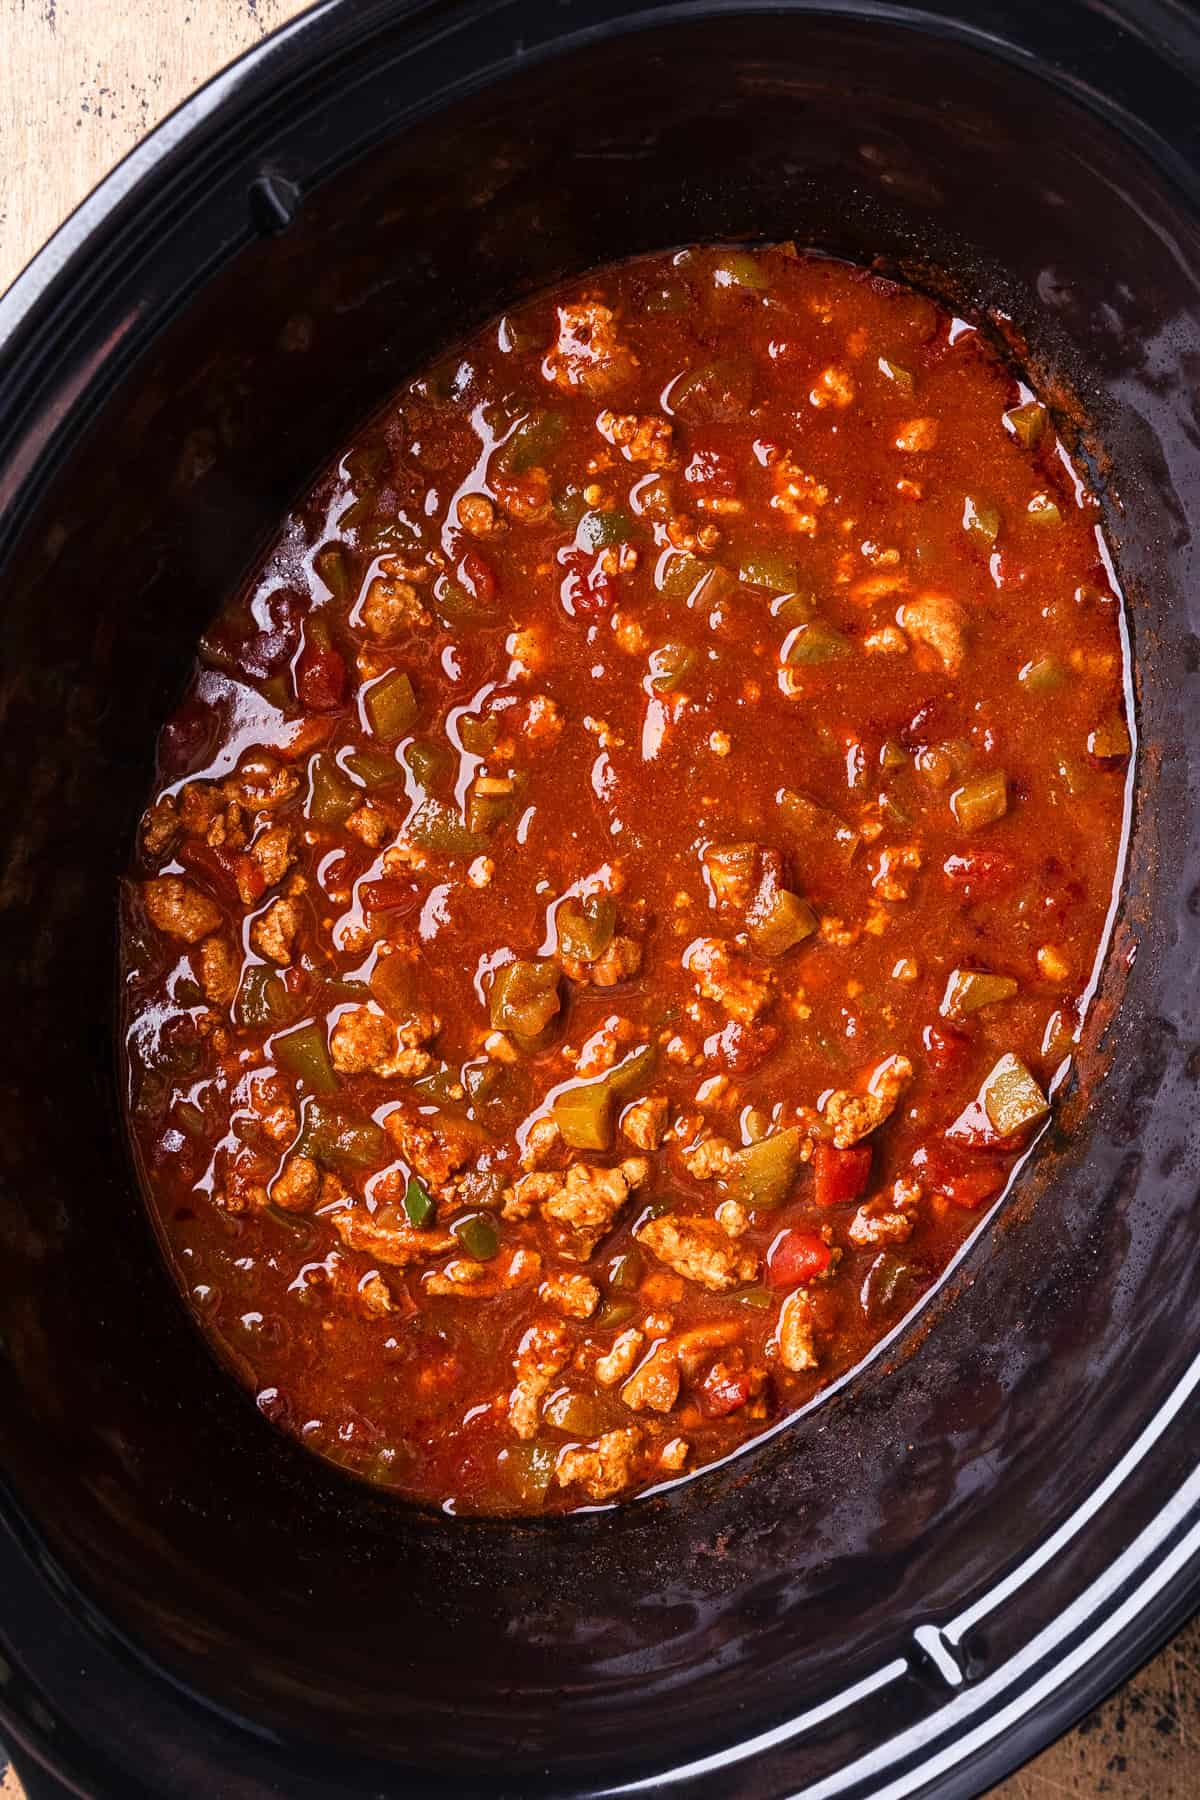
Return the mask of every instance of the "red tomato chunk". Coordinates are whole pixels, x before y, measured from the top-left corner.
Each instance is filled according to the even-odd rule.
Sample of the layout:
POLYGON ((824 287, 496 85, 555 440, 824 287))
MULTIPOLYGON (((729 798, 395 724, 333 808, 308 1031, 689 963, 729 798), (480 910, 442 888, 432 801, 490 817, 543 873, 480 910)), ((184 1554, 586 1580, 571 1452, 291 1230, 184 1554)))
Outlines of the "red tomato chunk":
POLYGON ((796 1287, 824 1273, 831 1262, 831 1249, 814 1233, 792 1228, 781 1233, 773 1243, 768 1254, 767 1278, 770 1285, 777 1287, 796 1287))
POLYGON ((823 1141, 816 1146, 813 1159, 815 1182, 814 1197, 818 1205, 828 1207, 856 1200, 864 1191, 870 1178, 872 1151, 869 1144, 839 1149, 823 1141))

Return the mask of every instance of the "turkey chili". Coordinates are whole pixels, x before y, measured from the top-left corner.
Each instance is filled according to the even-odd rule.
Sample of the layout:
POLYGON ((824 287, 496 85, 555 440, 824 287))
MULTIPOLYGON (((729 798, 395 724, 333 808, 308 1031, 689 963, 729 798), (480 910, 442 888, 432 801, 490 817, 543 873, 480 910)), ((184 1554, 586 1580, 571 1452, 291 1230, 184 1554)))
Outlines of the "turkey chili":
POLYGON ((201 1326, 271 1418, 325 1458, 408 1496, 462 1511, 556 1511, 614 1499, 719 1457, 806 1401, 891 1328, 943 1269, 1043 1122, 1076 1041, 1113 894, 1129 757, 1120 610, 1092 500, 1041 405, 976 331, 911 291, 815 256, 701 248, 608 269, 509 314, 405 389, 288 521, 256 578, 203 639, 192 687, 160 739, 159 782, 125 894, 123 939, 130 1123, 161 1238, 201 1326))

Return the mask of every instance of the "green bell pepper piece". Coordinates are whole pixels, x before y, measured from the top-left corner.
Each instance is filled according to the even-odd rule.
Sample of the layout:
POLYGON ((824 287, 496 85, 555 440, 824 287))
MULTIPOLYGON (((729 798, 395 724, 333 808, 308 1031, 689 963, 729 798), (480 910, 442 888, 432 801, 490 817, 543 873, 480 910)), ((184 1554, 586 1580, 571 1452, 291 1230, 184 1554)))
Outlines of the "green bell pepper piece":
POLYGON ((627 1098, 646 1082, 654 1062, 654 1048, 646 1046, 634 1052, 597 1080, 564 1089, 552 1102, 552 1115, 566 1144, 571 1148, 601 1150, 609 1148, 612 1137, 612 1114, 616 1102, 627 1098))
POLYGON ((897 363, 887 356, 880 356, 877 360, 877 367, 900 391, 907 395, 911 395, 916 387, 912 373, 905 367, 897 363))
POLYGON ((413 1019, 418 1010, 416 964, 404 952, 394 951, 377 958, 368 980, 369 991, 380 1006, 397 1024, 404 1024, 413 1019))
POLYGON ((713 278, 719 287, 737 287, 760 292, 766 291, 770 286, 769 274, 757 257, 748 252, 734 249, 719 253, 713 264, 713 278))
POLYGON ((297 1003, 277 970, 269 965, 256 965, 245 970, 234 1005, 235 1019, 240 1026, 251 1029, 284 1025, 295 1014, 297 1003))
POLYGON ((560 1010, 558 965, 550 961, 517 960, 498 970, 494 976, 489 996, 489 1012, 493 1027, 525 1040, 536 1040, 560 1010))
POLYGON ((418 847, 449 855, 474 855, 483 849, 484 839, 472 831, 458 810, 434 798, 426 798, 406 822, 404 836, 418 847))
POLYGON ((404 1211, 410 1224, 417 1228, 421 1228, 432 1219, 435 1211, 435 1202, 421 1181, 416 1176, 410 1176, 402 1203, 404 1211))
POLYGON ((372 791, 399 781, 402 777, 403 771, 395 756, 383 751, 365 749, 343 752, 340 765, 372 791))
POLYGON ((310 1157, 319 1163, 337 1168, 359 1169, 380 1166, 389 1159, 390 1147, 386 1133, 372 1120, 341 1113, 316 1100, 306 1106, 303 1128, 295 1148, 296 1152, 310 1157))
POLYGON ((781 660, 789 666, 824 664, 849 654, 851 645, 847 637, 826 621, 815 619, 797 627, 785 638, 781 653, 781 660))
POLYGON ((467 1213, 450 1222, 449 1228, 470 1257, 478 1261, 489 1261, 497 1255, 499 1248, 499 1238, 492 1222, 484 1213, 467 1213))
POLYGON ((598 1081, 567 1089, 556 1096, 552 1104, 552 1116, 568 1148, 586 1150, 605 1150, 610 1146, 612 1135, 612 1096, 604 1081, 598 1081))
POLYGON ((889 1251, 883 1251, 874 1260, 863 1283, 861 1295, 861 1304, 867 1317, 873 1319, 898 1309, 905 1297, 906 1290, 912 1291, 922 1278, 922 1272, 912 1264, 889 1251))
POLYGON ((499 723, 495 715, 480 716, 467 714, 459 718, 457 727, 460 742, 464 750, 471 754, 485 757, 493 750, 499 734, 499 723))
POLYGON ((656 694, 669 694, 678 690, 699 660, 697 651, 689 645, 672 642, 662 646, 650 655, 650 685, 656 694))
POLYGON ((374 735, 384 741, 396 742, 410 732, 418 716, 418 706, 411 680, 406 671, 394 670, 368 685, 364 695, 364 709, 374 735))
POLYGON ((621 1291, 636 1290, 641 1282, 644 1270, 644 1265, 640 1254, 635 1248, 614 1256, 609 1265, 607 1273, 608 1284, 611 1289, 621 1291))
POLYGON ((1040 525, 1056 526, 1062 523, 1062 515, 1059 507, 1047 494, 1039 493, 1032 498, 1027 507, 1027 516, 1031 521, 1040 525))
POLYGON ((335 1094, 339 1085, 329 1055, 324 1030, 312 1022, 274 1037, 270 1047, 278 1063, 301 1082, 312 1093, 323 1095, 335 1094))
POLYGON ((818 917, 810 903, 802 897, 786 889, 775 889, 761 906, 757 898, 746 913, 747 930, 754 948, 762 955, 778 957, 809 937, 818 929, 818 917))
POLYGON ((596 1439, 614 1423, 613 1406, 596 1395, 564 1390, 551 1397, 544 1410, 543 1417, 548 1425, 573 1437, 585 1439, 596 1439))
POLYGON ((798 790, 782 789, 778 797, 778 807, 786 826, 797 835, 811 839, 846 865, 851 861, 860 844, 860 836, 833 811, 798 790))
POLYGON ((769 1135, 737 1152, 728 1171, 719 1180, 719 1185, 728 1196, 751 1208, 774 1208, 787 1198, 801 1162, 802 1138, 800 1127, 793 1126, 769 1135))
POLYGON ((355 587, 355 580, 344 545, 333 543, 325 546, 316 553, 313 559, 313 570, 338 602, 345 602, 350 599, 355 587))
POLYGON ((681 602, 691 606, 710 605, 729 593, 734 585, 732 579, 725 569, 683 552, 673 552, 659 560, 655 576, 657 589, 669 600, 681 602))
POLYGON ((605 894, 591 894, 580 897, 568 897, 556 908, 555 919, 559 952, 567 957, 590 964, 599 959, 611 944, 615 931, 617 911, 614 901, 605 894))
POLYGON ((747 356, 715 359, 684 374, 671 385, 669 399, 670 409, 689 424, 733 422, 743 417, 750 403, 754 382, 753 364, 747 356))
POLYGON ((1007 811, 1007 777, 1003 771, 996 770, 968 781, 951 795, 950 805, 955 817, 964 830, 974 832, 1004 816, 1007 811))
POLYGON ((564 415, 553 411, 535 410, 521 420, 497 453, 497 465, 503 472, 512 475, 524 475, 536 467, 545 467, 552 458, 564 435, 566 423, 564 415))
POLYGON ((554 1474, 558 1451, 556 1446, 535 1441, 511 1445, 501 1453, 499 1460, 502 1471, 522 1506, 529 1508, 542 1505, 554 1474))
POLYGON ((581 489, 571 483, 552 502, 552 510, 557 521, 565 529, 574 533, 588 507, 581 489))
POLYGON ((759 552, 742 558, 739 568, 739 581, 744 584, 763 588, 773 593, 791 595, 800 589, 800 576, 797 564, 780 552, 759 552))
POLYGON ((319 751, 309 760, 308 769, 309 788, 305 807, 306 816, 315 823, 327 826, 341 825, 358 804, 357 791, 338 766, 332 755, 319 751))
POLYGON ((576 544, 581 550, 594 551, 628 542, 635 536, 633 524, 627 513, 620 509, 604 512, 594 510, 586 512, 580 519, 576 531, 576 544))

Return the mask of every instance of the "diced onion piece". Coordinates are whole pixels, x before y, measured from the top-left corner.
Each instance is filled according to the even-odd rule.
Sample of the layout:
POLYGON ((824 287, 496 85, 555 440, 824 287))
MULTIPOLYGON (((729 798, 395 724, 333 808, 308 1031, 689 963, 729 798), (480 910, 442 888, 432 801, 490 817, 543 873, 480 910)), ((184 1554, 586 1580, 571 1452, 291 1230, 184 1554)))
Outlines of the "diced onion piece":
POLYGON ((1108 718, 1101 721, 1089 736, 1087 746, 1090 754, 1099 760, 1105 760, 1126 757, 1132 752, 1132 742, 1128 728, 1120 715, 1115 713, 1108 718))
POLYGON ((950 974, 940 1007, 943 1016, 952 1019, 961 1019, 980 1009, 1014 997, 1018 990, 1018 982, 1013 978, 994 974, 987 971, 955 968, 950 974))
POLYGON ((1027 1126, 1037 1123, 1049 1113, 1049 1103, 1040 1086, 1024 1063, 1011 1052, 999 1060, 986 1078, 980 1091, 980 1098, 988 1120, 998 1136, 1006 1138, 1027 1126))
POLYGON ((1025 449, 1035 449, 1043 436, 1047 419, 1046 409, 1039 403, 1031 400, 1007 411, 1003 416, 1005 426, 1025 449))

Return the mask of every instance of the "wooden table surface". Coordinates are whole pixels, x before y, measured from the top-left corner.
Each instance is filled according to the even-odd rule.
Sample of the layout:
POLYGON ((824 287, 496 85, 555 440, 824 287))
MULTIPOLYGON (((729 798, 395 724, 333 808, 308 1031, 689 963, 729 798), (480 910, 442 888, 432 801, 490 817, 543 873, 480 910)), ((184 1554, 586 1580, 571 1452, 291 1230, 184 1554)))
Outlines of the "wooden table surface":
MULTIPOLYGON (((134 142, 202 82, 244 49, 302 10, 307 0, 0 0, 0 293, 62 219, 134 142)), ((1116 1800, 1196 1800, 1200 1793, 1200 1626, 1199 1619, 1084 1723, 992 1793, 990 1800, 1049 1800, 1053 1796, 1112 1796, 1116 1800)), ((0 1796, 17 1796, 15 1778, 0 1777, 0 1796)))

